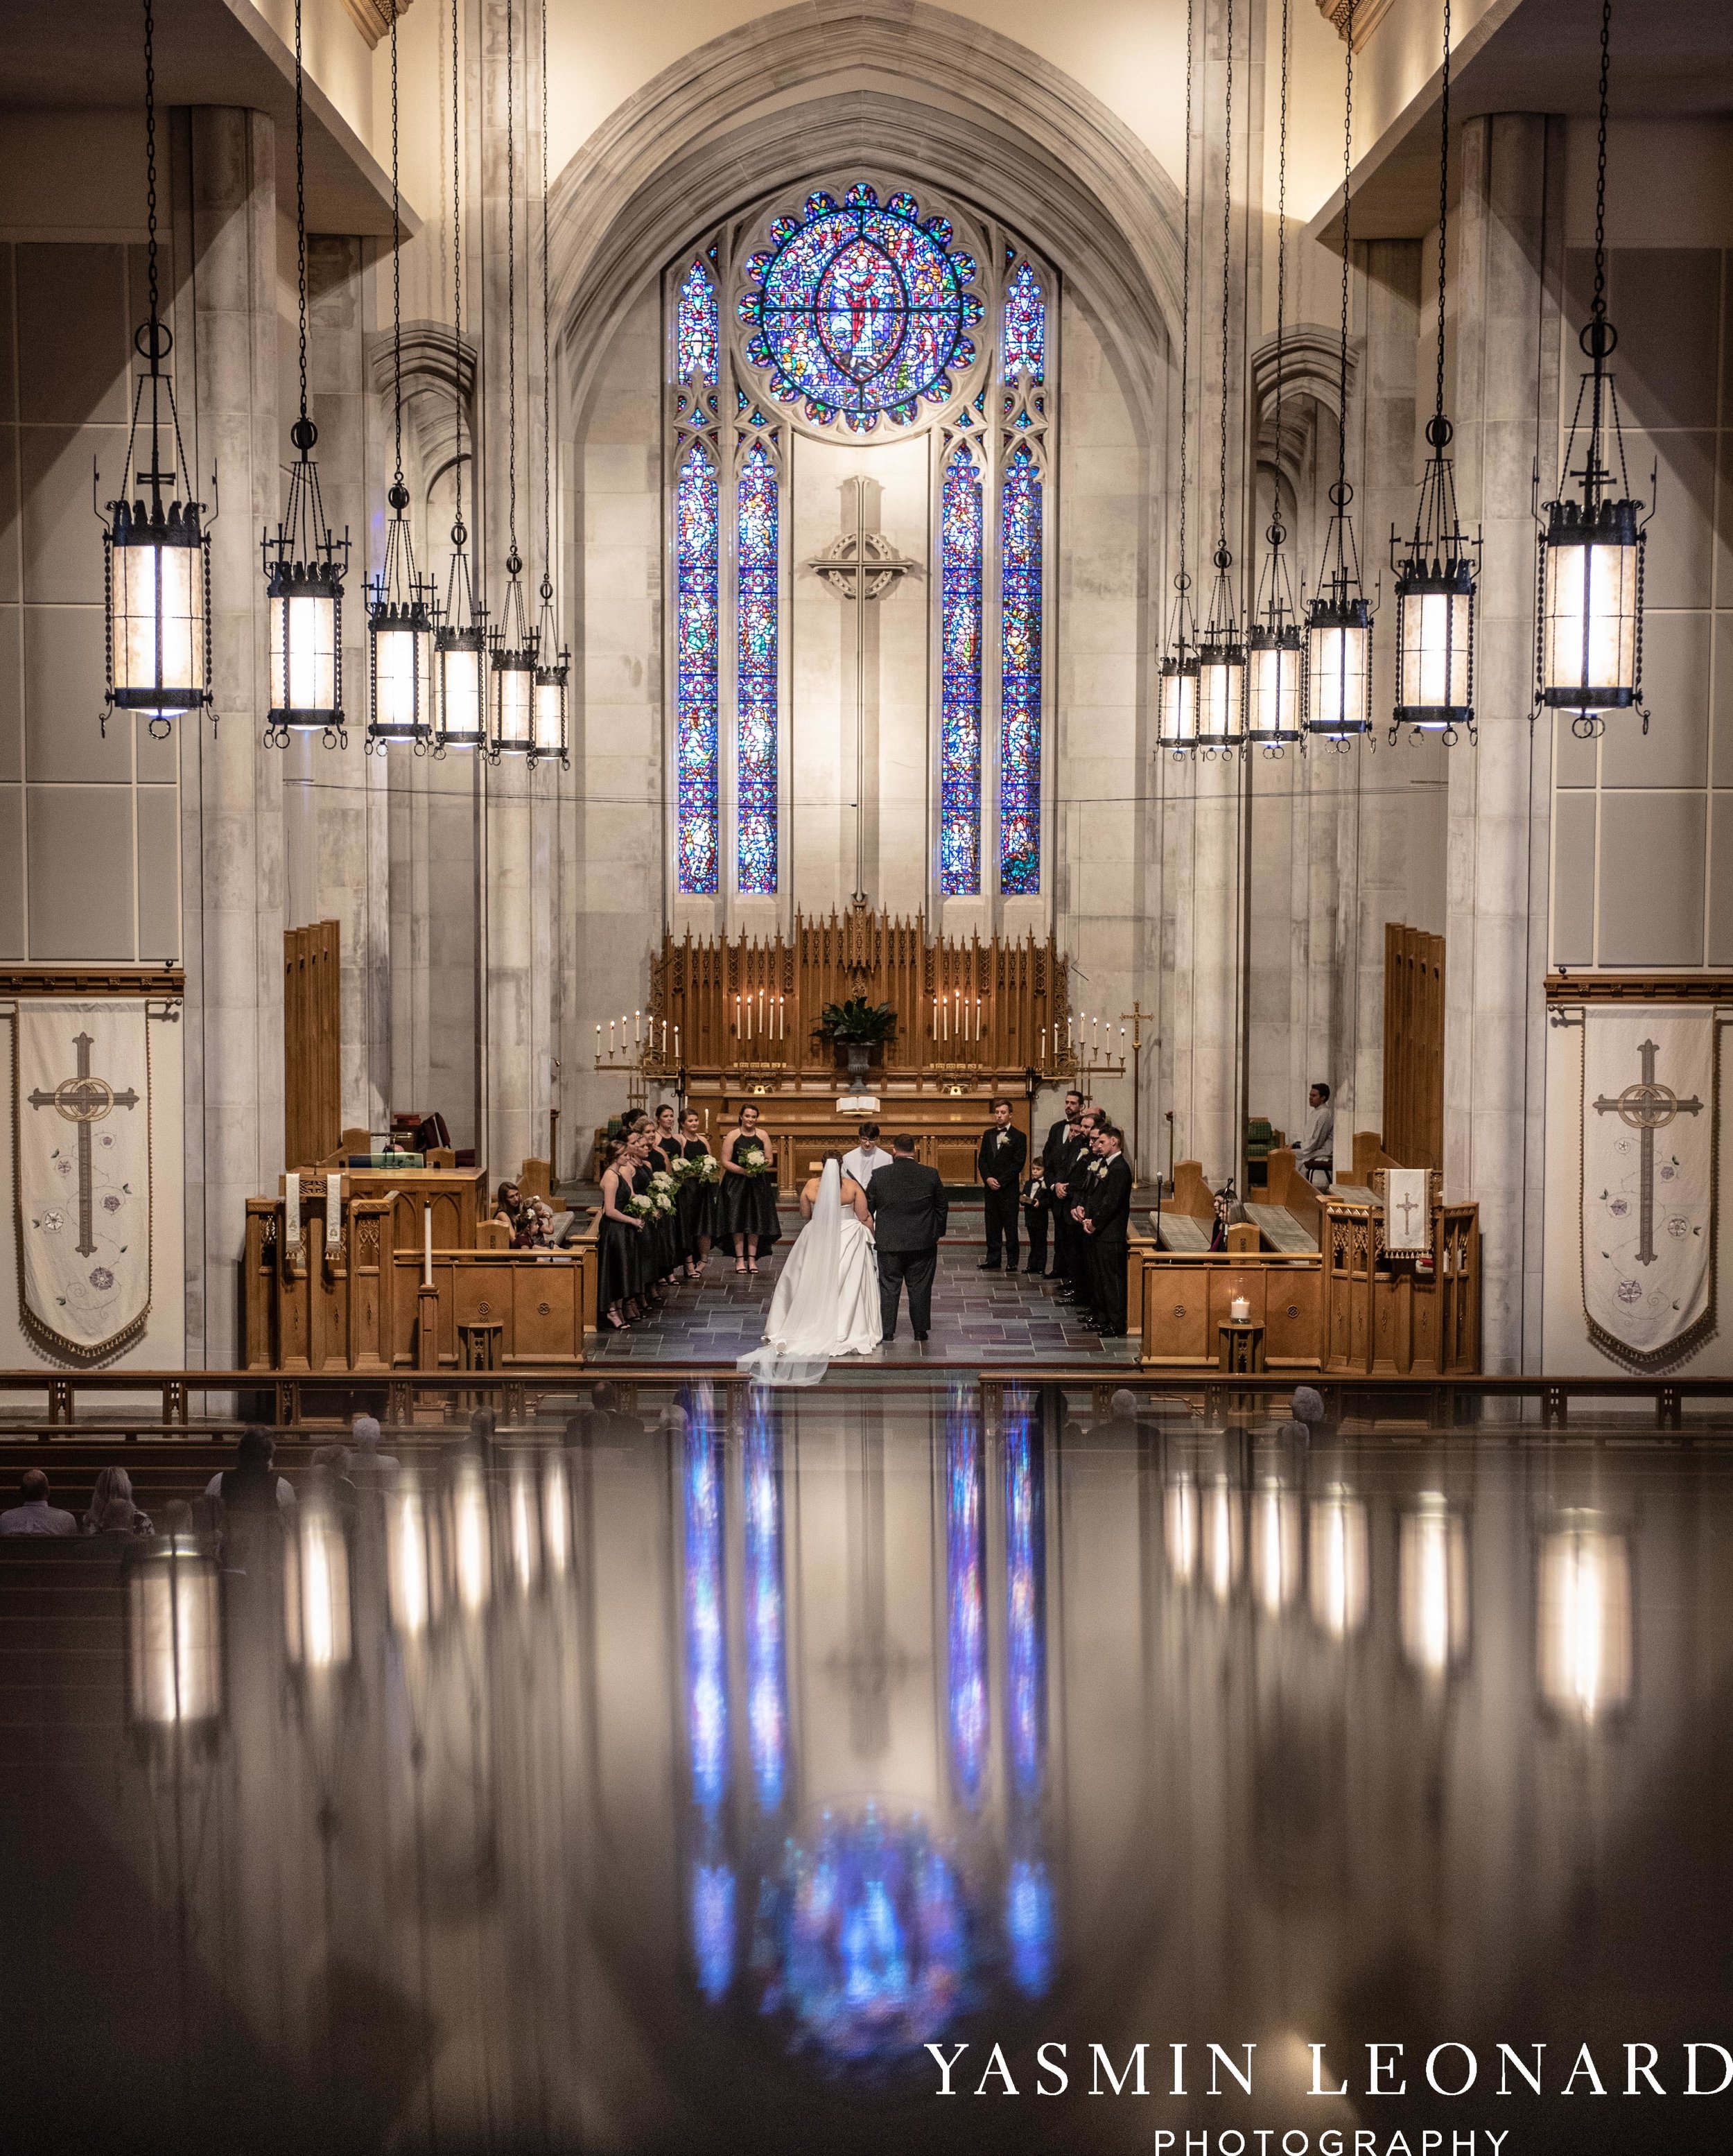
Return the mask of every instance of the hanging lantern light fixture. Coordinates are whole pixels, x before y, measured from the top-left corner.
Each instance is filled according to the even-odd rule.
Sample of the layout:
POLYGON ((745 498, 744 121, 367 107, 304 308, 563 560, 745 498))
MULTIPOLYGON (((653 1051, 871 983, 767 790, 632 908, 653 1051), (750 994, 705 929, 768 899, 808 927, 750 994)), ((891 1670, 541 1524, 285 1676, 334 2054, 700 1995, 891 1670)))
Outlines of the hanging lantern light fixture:
POLYGON ((1187 0, 1182 295, 1177 570, 1173 579, 1176 594, 1168 649, 1160 663, 1156 744, 1181 760, 1196 747, 1197 735, 1198 642, 1187 552, 1189 499, 1188 452, 1189 449, 1190 270, 1192 214, 1192 139, 1194 59, 1195 0, 1187 0))
POLYGON ((505 0, 507 259, 508 522, 507 586, 499 625, 493 639, 488 751, 493 761, 506 755, 530 755, 534 750, 533 712, 536 650, 536 636, 529 627, 522 585, 522 562, 517 544, 517 389, 515 327, 515 101, 514 27, 516 0, 505 0))
POLYGON ((562 770, 569 769, 567 730, 567 691, 570 653, 561 643, 555 616, 551 526, 551 447, 553 404, 551 368, 547 79, 547 0, 541 0, 541 297, 544 470, 543 481, 544 570, 540 588, 541 604, 536 641, 537 660, 534 675, 531 767, 545 760, 557 760, 562 770))
POLYGON ((1207 756, 1238 748, 1243 739, 1246 654, 1233 577, 1233 557, 1228 541, 1228 430, 1233 155, 1233 6, 1230 0, 1226 9, 1223 192, 1223 195, 1218 545, 1214 556, 1215 577, 1198 658, 1198 744, 1207 756))
POLYGON ((153 6, 144 0, 149 316, 135 335, 134 348, 146 364, 136 382, 120 498, 109 502, 104 516, 106 690, 102 731, 113 711, 144 716, 152 735, 167 736, 176 716, 198 711, 211 704, 209 536, 200 501, 177 498, 173 490, 187 469, 171 377, 163 369, 173 341, 159 313, 153 6), (141 470, 138 454, 146 448, 148 465, 141 470), (128 500, 126 489, 134 484, 141 491, 128 500))
POLYGON ((1280 757, 1286 745, 1302 740, 1304 654, 1284 545, 1287 535, 1282 519, 1280 493, 1285 284, 1285 187, 1291 0, 1282 0, 1278 179, 1277 319, 1275 347, 1275 454, 1272 471, 1272 518, 1266 534, 1269 550, 1261 571, 1255 619, 1247 638, 1245 736, 1248 744, 1262 747, 1267 757, 1280 757))
POLYGON ((1432 734, 1453 745, 1465 729, 1471 741, 1477 737, 1474 692, 1475 618, 1481 540, 1461 527, 1456 501, 1453 460, 1448 454, 1454 430, 1444 410, 1444 391, 1451 18, 1449 0, 1445 0, 1440 130, 1438 264, 1434 413, 1425 431, 1431 453, 1421 483, 1415 525, 1404 555, 1397 556, 1397 535, 1391 534, 1397 606, 1396 701, 1391 738, 1407 726, 1418 737, 1432 734))
MULTIPOLYGON (((454 404, 453 475, 454 515, 445 603, 435 632, 433 651, 435 756, 442 758, 448 750, 481 749, 486 745, 488 637, 485 609, 478 606, 467 547, 469 535, 463 516, 463 407, 460 83, 459 0, 451 0, 454 306, 452 348, 454 404)), ((473 504, 474 459, 470 456, 473 504)))
POLYGON ((1637 710, 1647 734, 1650 716, 1640 701, 1645 531, 1643 501, 1631 498, 1614 378, 1607 365, 1617 344, 1617 331, 1607 318, 1605 208, 1612 0, 1603 0, 1599 79, 1594 291, 1590 318, 1578 340, 1591 367, 1582 381, 1564 459, 1564 478, 1579 482, 1577 499, 1563 495, 1545 505, 1540 543, 1537 630, 1538 707, 1571 712, 1573 735, 1591 739, 1604 732, 1604 711, 1637 710), (1580 437, 1582 462, 1575 465, 1580 437))
POLYGON ((320 732, 327 747, 346 747, 341 684, 341 596, 349 552, 348 536, 337 540, 326 521, 312 453, 318 434, 308 409, 306 249, 302 0, 295 0, 296 203, 300 410, 290 437, 298 455, 291 469, 287 506, 274 535, 263 534, 262 552, 266 583, 270 701, 264 736, 267 746, 286 746, 292 732, 320 732))
POLYGON ((369 693, 367 748, 370 753, 405 742, 419 755, 425 755, 432 732, 431 645, 433 585, 418 578, 408 512, 410 499, 403 474, 402 429, 397 20, 394 8, 391 24, 393 356, 395 476, 387 497, 392 513, 387 524, 383 567, 368 591, 369 693))
POLYGON ((1350 224, 1352 157, 1352 111, 1355 0, 1349 0, 1346 21, 1341 272, 1339 340, 1338 474, 1328 495, 1332 506, 1319 583, 1306 616, 1305 726, 1308 737, 1342 752, 1372 730, 1372 607, 1365 595, 1351 511, 1353 491, 1346 479, 1349 320, 1351 280, 1350 224))

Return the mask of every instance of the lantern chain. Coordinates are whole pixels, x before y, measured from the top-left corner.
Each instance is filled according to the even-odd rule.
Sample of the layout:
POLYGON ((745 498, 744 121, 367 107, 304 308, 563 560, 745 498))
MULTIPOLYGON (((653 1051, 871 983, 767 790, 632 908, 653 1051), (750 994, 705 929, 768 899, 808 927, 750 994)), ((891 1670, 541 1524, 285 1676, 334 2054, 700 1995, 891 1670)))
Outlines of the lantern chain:
POLYGON ((1285 187, 1289 115, 1291 0, 1281 0, 1281 28, 1278 177, 1277 316, 1275 345, 1275 444, 1273 487, 1273 532, 1280 529, 1279 479, 1284 389, 1284 350, 1285 284, 1285 187))
POLYGON ((1603 0, 1600 37, 1596 203, 1594 290, 1591 312, 1597 322, 1603 321, 1607 312, 1605 210, 1609 105, 1610 40, 1613 0, 1603 0))
POLYGON ((1444 0, 1441 97, 1438 268, 1437 343, 1435 385, 1435 424, 1441 428, 1444 415, 1445 382, 1448 201, 1451 40, 1451 0, 1444 0))
POLYGON ((1340 307, 1338 464, 1336 487, 1339 509, 1346 503, 1347 400, 1351 278, 1350 227, 1352 157, 1352 108, 1354 79, 1354 34, 1356 0, 1347 0, 1342 222, 1342 268, 1340 307))
POLYGON ((393 341, 395 481, 399 489, 403 483, 401 311, 401 218, 399 172, 399 145, 398 0, 393 0, 390 31, 391 48, 393 341))
POLYGON ((459 0, 451 0, 451 85, 453 207, 453 279, 454 495, 454 542, 460 547, 463 542, 462 431, 461 346, 462 337, 461 158, 459 126, 459 92, 460 69, 459 0))
POLYGON ((1179 489, 1178 564, 1176 588, 1183 593, 1190 583, 1187 560, 1189 414, 1190 284, 1195 14, 1196 0, 1187 0, 1187 19, 1184 195, 1182 269, 1182 331, 1179 489))
POLYGON ((1227 531, 1229 372, 1228 342, 1230 321, 1233 144, 1233 37, 1234 22, 1233 0, 1227 0, 1225 19, 1226 45, 1224 86, 1223 262, 1221 332, 1221 400, 1218 483, 1218 567, 1225 571, 1223 557, 1228 552, 1227 531))
POLYGON ((542 338, 544 421, 544 572, 541 590, 544 599, 551 598, 551 435, 552 397, 550 363, 550 286, 548 175, 547 0, 541 0, 541 125, 542 338))
POLYGON ((307 420, 308 331, 303 48, 302 44, 303 0, 295 0, 295 90, 297 236, 300 418, 304 429, 307 420))
POLYGON ((515 179, 514 33, 515 0, 505 0, 508 305, 508 422, 509 469, 508 503, 509 570, 517 560, 516 516, 516 413, 515 187, 515 179))
POLYGON ((156 332, 159 317, 158 213, 153 0, 144 0, 149 305, 153 352, 158 341, 156 332))

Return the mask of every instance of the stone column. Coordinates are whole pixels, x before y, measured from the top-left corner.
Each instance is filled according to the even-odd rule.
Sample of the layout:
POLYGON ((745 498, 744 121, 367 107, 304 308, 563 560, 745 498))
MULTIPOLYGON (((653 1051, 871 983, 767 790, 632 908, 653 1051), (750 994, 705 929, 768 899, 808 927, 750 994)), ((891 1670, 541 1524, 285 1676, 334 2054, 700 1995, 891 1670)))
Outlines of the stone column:
MULTIPOLYGON (((544 1030, 535 1023, 531 783, 523 760, 510 758, 483 772, 479 798, 481 818, 481 1099, 477 1140, 491 1182, 517 1173, 526 1156, 536 1153, 536 1130, 546 1137, 546 1117, 539 1117, 534 1038, 544 1030)), ((479 552, 494 628, 501 627, 508 551, 509 431, 507 185, 506 10, 515 0, 484 0, 482 19, 483 88, 479 163, 485 330, 480 398, 484 483, 479 552)), ((528 359, 535 332, 529 264, 531 136, 526 123, 531 104, 531 57, 520 21, 515 40, 517 356, 517 543, 527 563, 535 496, 529 484, 530 405, 528 359)), ((526 569, 526 601, 533 609, 536 580, 526 569)))
POLYGON ((1530 489, 1538 429, 1556 435, 1562 212, 1562 123, 1529 114, 1471 119, 1463 128, 1461 209, 1456 234, 1457 373, 1454 403, 1462 513, 1484 527, 1476 660, 1479 745, 1450 751, 1445 1110, 1447 1196, 1479 1201, 1482 1235, 1484 1368, 1494 1374, 1540 1368, 1545 957, 1551 790, 1549 729, 1533 728, 1535 545, 1530 489))
POLYGON ((258 550, 259 531, 279 517, 281 489, 278 428, 274 135, 268 116, 235 108, 197 108, 176 115, 172 130, 176 265, 187 265, 175 298, 177 387, 188 455, 202 495, 215 467, 221 511, 213 529, 212 637, 218 728, 190 721, 181 729, 184 939, 187 977, 183 1040, 186 1070, 187 1357, 190 1366, 233 1367, 239 1358, 240 1281, 247 1199, 275 1193, 284 1145, 282 758, 263 747, 267 617, 258 550))
MULTIPOLYGON (((341 928, 341 1098, 342 1126, 384 1130, 391 1110, 387 758, 365 754, 367 699, 367 578, 380 565, 382 524, 369 514, 391 481, 392 436, 388 404, 382 429, 373 424, 367 350, 367 284, 360 238, 309 235, 309 401, 320 435, 316 451, 325 511, 334 533, 348 532, 351 550, 344 597, 343 696, 349 739, 346 750, 328 750, 316 735, 296 737, 287 752, 285 798, 286 926, 335 918, 341 928)), ((389 275, 388 249, 380 266, 389 275)))
MULTIPOLYGON (((1336 1081, 1338 1158, 1346 1168, 1354 1131, 1382 1132, 1385 928, 1390 921, 1413 920, 1410 806, 1418 801, 1438 815, 1445 752, 1437 743, 1384 743, 1395 696, 1395 606, 1387 599, 1375 634, 1372 706, 1377 754, 1362 747, 1353 757, 1355 785, 1343 830, 1351 849, 1342 863, 1346 1055, 1336 1081)), ((1412 525, 1417 492, 1416 352, 1421 263, 1419 243, 1396 239, 1355 245, 1352 287, 1360 335, 1359 362, 1351 393, 1350 473, 1357 472, 1356 523, 1366 584, 1375 585, 1387 557, 1389 531, 1412 525)))

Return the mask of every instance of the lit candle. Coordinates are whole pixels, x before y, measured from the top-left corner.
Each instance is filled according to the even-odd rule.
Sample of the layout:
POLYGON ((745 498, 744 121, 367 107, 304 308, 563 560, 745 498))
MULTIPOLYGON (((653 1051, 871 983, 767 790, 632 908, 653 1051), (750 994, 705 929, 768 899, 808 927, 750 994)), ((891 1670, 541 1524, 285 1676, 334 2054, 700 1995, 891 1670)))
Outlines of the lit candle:
POLYGON ((423 1286, 429 1288, 433 1287, 433 1242, 431 1205, 430 1202, 424 1204, 423 1236, 423 1286))
POLYGON ((641 1011, 634 1010, 633 1015, 634 1025, 634 1045, 642 1045, 642 1037, 641 1011))
POLYGON ((614 1054, 614 1022, 611 1018, 608 1023, 608 1054, 611 1060, 614 1054))
POLYGON ((674 1045, 675 1059, 677 1063, 679 1057, 679 1028, 676 1024, 674 1033, 674 1045))
POLYGON ((1068 1014, 1066 1027, 1066 1044, 1068 1047, 1073 1045, 1074 1034, 1074 1022, 1072 1017, 1068 1014))
POLYGON ((664 1060, 667 1055, 669 1027, 668 1023, 664 1019, 661 1023, 662 1038, 662 1051, 664 1060))

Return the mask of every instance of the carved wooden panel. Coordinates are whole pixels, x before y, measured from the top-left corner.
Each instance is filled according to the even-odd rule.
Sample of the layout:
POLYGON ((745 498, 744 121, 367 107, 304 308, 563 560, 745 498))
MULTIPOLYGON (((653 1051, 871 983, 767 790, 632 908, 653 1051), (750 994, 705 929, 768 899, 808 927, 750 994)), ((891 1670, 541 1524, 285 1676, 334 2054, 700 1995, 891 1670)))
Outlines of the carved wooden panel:
POLYGON ((310 1168, 337 1147, 341 1131, 341 983, 340 923, 331 920, 284 932, 285 1159, 292 1168, 310 1168))
POLYGON ((1382 1141, 1384 1152, 1396 1163, 1407 1167, 1443 1168, 1444 989, 1445 939, 1393 921, 1386 925, 1382 1141))

